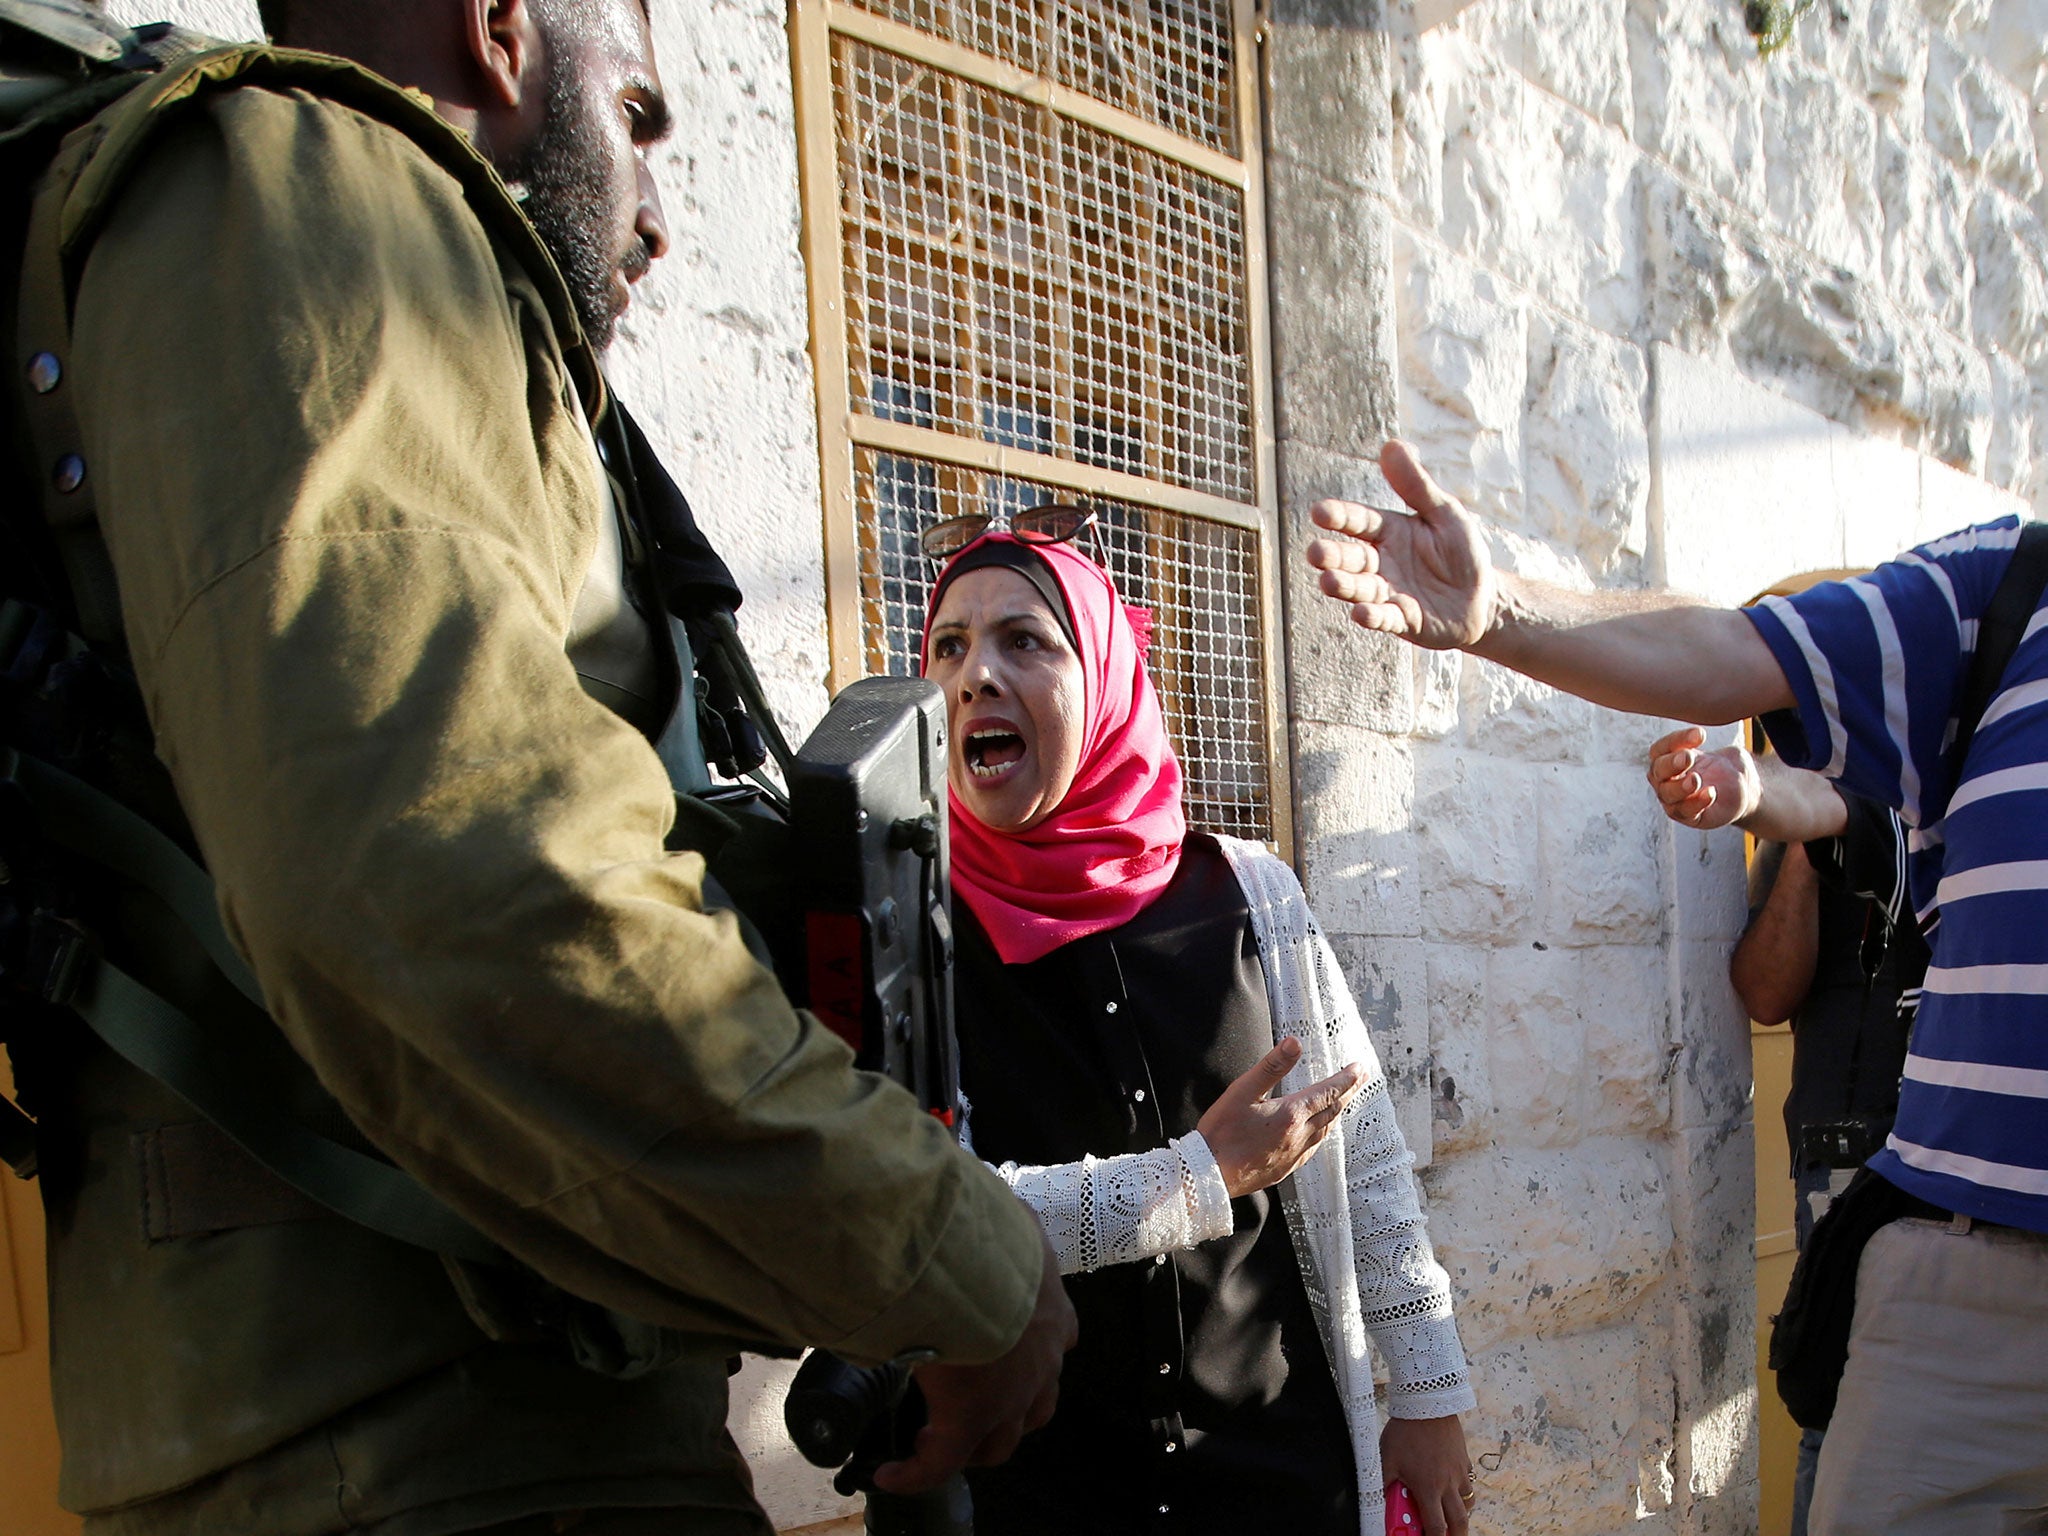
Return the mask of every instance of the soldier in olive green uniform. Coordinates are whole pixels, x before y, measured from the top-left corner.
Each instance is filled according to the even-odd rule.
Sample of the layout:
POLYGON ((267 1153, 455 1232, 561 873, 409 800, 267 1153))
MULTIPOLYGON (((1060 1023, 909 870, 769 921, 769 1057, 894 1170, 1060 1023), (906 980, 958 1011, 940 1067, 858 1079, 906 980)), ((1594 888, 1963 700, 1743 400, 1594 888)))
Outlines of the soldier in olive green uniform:
POLYGON ((608 409, 594 354, 663 237, 641 154, 666 118, 639 0, 312 0, 269 19, 419 89, 403 92, 335 61, 237 48, 173 62, 76 135, 38 203, 71 315, 23 314, 21 348, 58 358, 89 506, 118 584, 118 630, 234 945, 249 960, 272 1018, 368 1141, 548 1281, 669 1333, 584 1370, 554 1330, 510 1326, 479 1274, 236 1176, 185 1102, 94 1043, 41 1052, 22 1073, 43 1123, 64 1499, 96 1536, 436 1536, 575 1511, 670 1510, 663 1518, 590 1515, 582 1530, 764 1531, 724 1420, 726 1359, 742 1341, 825 1345, 859 1361, 930 1347, 949 1363, 923 1373, 935 1420, 901 1486, 1000 1455, 1045 1414, 1072 1321, 1031 1216, 898 1089, 852 1070, 845 1046, 786 1001, 727 913, 705 907, 701 856, 665 848, 678 802, 658 751, 679 681, 622 554, 636 542, 588 426, 608 409))

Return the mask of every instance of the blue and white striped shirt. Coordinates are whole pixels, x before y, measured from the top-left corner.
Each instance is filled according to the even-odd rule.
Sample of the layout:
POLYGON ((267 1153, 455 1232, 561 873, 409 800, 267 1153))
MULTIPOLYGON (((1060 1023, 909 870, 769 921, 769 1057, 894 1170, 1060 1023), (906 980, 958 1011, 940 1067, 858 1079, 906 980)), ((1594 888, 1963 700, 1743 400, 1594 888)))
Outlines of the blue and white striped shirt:
POLYGON ((2048 1232, 2048 603, 2036 611, 1957 773, 1946 752, 1980 620, 2010 561, 2020 522, 2008 519, 1943 537, 1853 580, 1821 584, 1793 597, 1770 597, 1748 612, 1794 689, 1798 711, 1768 722, 1782 756, 1897 809, 1908 830, 1913 900, 1933 947, 1892 1135, 1871 1165, 1894 1184, 1939 1206, 1991 1222, 2048 1232))

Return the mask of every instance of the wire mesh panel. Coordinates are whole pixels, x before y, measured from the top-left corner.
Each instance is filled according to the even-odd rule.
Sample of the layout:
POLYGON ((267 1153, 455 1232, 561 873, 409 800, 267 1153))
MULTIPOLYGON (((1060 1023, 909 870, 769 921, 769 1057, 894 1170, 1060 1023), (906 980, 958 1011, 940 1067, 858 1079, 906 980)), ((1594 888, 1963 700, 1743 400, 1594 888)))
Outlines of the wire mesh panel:
POLYGON ((1264 316, 1258 300, 1256 126, 1238 111, 1250 57, 1248 10, 1239 0, 796 0, 800 88, 832 140, 805 139, 808 228, 837 230, 836 245, 813 244, 815 328, 831 546, 836 673, 915 671, 930 577, 917 534, 945 516, 1077 499, 1099 512, 1099 551, 1127 598, 1154 615, 1149 663, 1185 775, 1192 824, 1244 836, 1285 839, 1268 636, 1271 574, 1264 567, 1273 485, 1258 426, 1264 316))
POLYGON ((1113 134, 844 36, 834 46, 850 402, 854 410, 1117 470, 1242 502, 1254 501, 1253 382, 1248 336, 1243 192, 1113 134), (923 402, 914 416, 893 415, 904 392, 923 402), (1036 435, 1018 440, 1019 421, 1036 435))
POLYGON ((1230 0, 846 0, 852 7, 897 21, 1061 84, 1210 148, 1234 155, 1239 150, 1235 89, 1235 51, 1230 0))
MULTIPOLYGON (((1126 600, 1150 610, 1154 624, 1148 663, 1184 773, 1190 825, 1246 837, 1271 836, 1271 794, 1255 532, 1137 504, 1089 498, 1099 521, 1078 547, 1102 560, 1126 600)), ((1065 499, 1054 487, 864 447, 855 452, 856 495, 863 512, 858 533, 866 667, 872 672, 914 676, 934 568, 918 550, 919 531, 941 518, 1065 499)))

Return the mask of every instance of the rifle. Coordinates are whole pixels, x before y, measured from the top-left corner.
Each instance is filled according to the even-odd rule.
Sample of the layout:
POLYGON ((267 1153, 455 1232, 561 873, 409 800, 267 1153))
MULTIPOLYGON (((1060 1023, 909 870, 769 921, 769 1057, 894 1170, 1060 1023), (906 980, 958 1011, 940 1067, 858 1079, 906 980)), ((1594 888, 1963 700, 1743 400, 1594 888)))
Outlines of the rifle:
MULTIPOLYGON (((927 1111, 958 1136, 958 1064, 953 1019, 951 932, 946 832, 945 723, 941 691, 924 680, 870 676, 843 690, 796 756, 789 775, 791 833, 810 871, 802 921, 804 991, 810 1009, 853 1047, 859 1067, 886 1075, 909 1089, 927 1111)), ((905 1356, 872 1370, 852 1365, 825 1351, 814 1351, 799 1369, 785 1401, 785 1422, 795 1446, 816 1466, 839 1469, 833 1485, 842 1493, 866 1493, 866 1529, 877 1536, 972 1536, 971 1499, 961 1476, 923 1496, 892 1495, 873 1486, 874 1469, 907 1454, 925 1413, 910 1370, 925 1356, 905 1356)))

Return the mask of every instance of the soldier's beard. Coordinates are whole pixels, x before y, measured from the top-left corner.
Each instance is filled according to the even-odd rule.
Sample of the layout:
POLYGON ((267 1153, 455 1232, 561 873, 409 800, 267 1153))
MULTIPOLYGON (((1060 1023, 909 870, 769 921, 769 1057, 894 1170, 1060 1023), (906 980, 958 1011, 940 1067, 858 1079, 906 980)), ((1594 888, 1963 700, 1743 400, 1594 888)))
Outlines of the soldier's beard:
POLYGON ((618 314, 616 278, 641 276, 650 261, 644 242, 635 236, 624 253, 611 245, 623 216, 615 202, 616 184, 603 131, 594 120, 597 104, 567 60, 566 47, 549 46, 545 111, 533 140, 501 169, 507 181, 525 188, 524 210, 565 279, 580 322, 590 344, 600 352, 611 344, 618 314))

